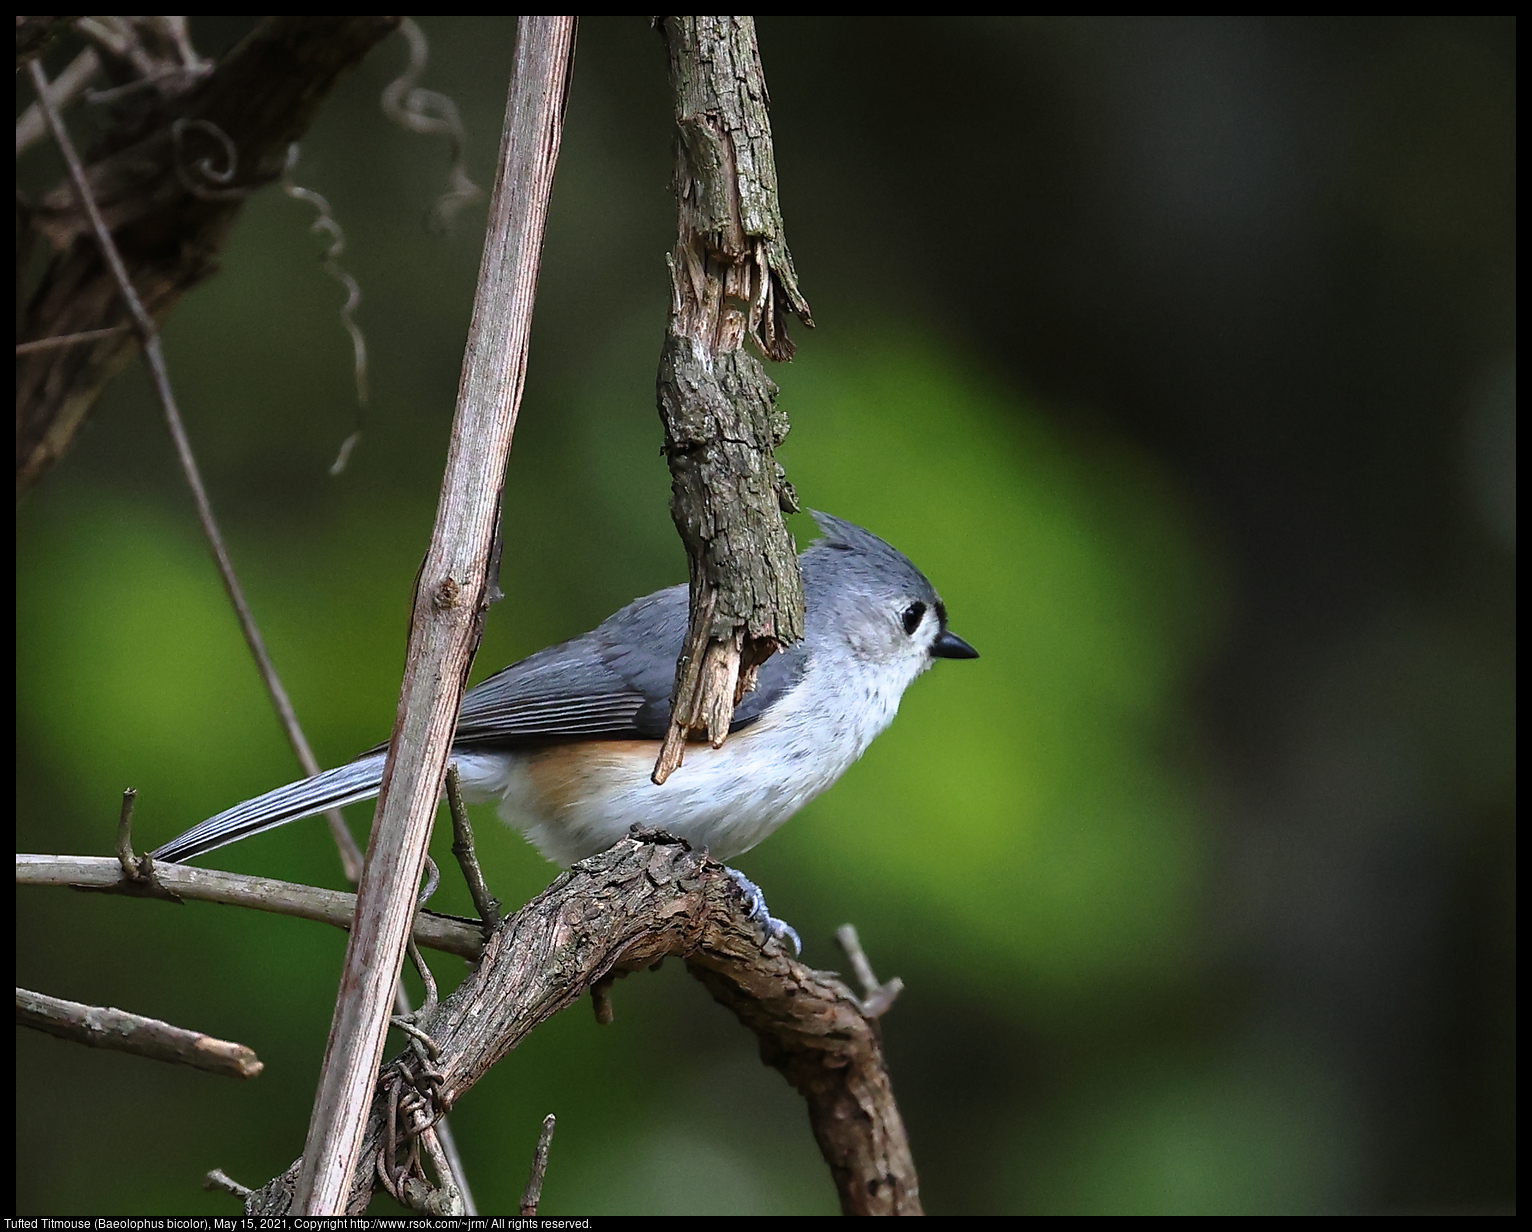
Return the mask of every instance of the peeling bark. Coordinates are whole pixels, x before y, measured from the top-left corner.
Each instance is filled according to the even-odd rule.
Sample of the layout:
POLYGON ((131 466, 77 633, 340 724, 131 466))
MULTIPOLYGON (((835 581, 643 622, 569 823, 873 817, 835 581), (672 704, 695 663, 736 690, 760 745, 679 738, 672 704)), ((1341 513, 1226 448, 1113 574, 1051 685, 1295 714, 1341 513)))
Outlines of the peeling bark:
POLYGON ((771 653, 803 635, 803 596, 795 549, 782 514, 797 510, 796 498, 774 453, 788 431, 787 415, 776 406, 777 389, 744 345, 749 338, 767 359, 786 361, 794 351, 786 330, 789 315, 813 325, 783 236, 765 85, 751 17, 665 17, 660 25, 669 54, 677 130, 675 185, 678 204, 678 240, 671 257, 672 309, 659 367, 656 398, 665 430, 665 452, 672 474, 672 516, 688 553, 691 621, 677 668, 671 722, 653 778, 660 783, 680 764, 687 738, 703 732, 716 748, 727 738, 734 707, 753 684, 756 669, 771 653))
MULTIPOLYGON (((441 1052, 432 1065, 439 1076, 440 1105, 448 1108, 543 1022, 615 977, 654 966, 668 956, 682 957, 692 973, 760 1039, 762 1059, 779 1070, 806 1098, 811 1124, 848 1214, 920 1214, 918 1182, 886 1071, 876 1021, 865 1017, 856 995, 832 973, 815 971, 794 960, 774 941, 764 944, 724 866, 666 834, 642 831, 570 870, 498 928, 487 942, 481 964, 424 1025, 441 1052)), ((377 1184, 376 1157, 387 1141, 390 1093, 408 1053, 384 1067, 370 1113, 346 1211, 363 1212, 377 1184)), ((287 1214, 296 1164, 249 1197, 246 1214, 287 1214)))

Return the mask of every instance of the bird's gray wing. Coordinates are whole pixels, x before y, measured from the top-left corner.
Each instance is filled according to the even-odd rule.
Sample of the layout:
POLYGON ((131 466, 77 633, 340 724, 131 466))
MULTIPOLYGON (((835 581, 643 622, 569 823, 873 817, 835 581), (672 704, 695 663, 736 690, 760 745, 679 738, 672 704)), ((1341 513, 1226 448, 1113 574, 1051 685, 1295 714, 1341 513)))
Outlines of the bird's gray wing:
MULTIPOLYGON (((636 601, 588 634, 534 654, 479 684, 465 695, 455 741, 458 746, 503 745, 573 737, 661 739, 666 729, 676 660, 684 637, 687 609, 686 586, 676 586, 636 601)), ((386 743, 343 766, 268 792, 208 819, 151 853, 157 859, 182 862, 259 832, 336 807, 372 798, 378 794, 386 743)), ((757 688, 737 707, 731 731, 756 721, 801 678, 806 647, 802 641, 769 659, 759 672, 757 688)))
MULTIPOLYGON (((478 684, 465 695, 455 740, 460 745, 504 744, 576 737, 661 739, 666 729, 677 658, 684 638, 687 614, 687 588, 680 584, 628 604, 592 632, 534 654, 478 684)), ((731 731, 756 721, 801 676, 802 643, 772 657, 760 670, 757 688, 738 706, 731 731)))
POLYGON ((639 725, 638 715, 662 692, 667 701, 687 617, 685 586, 660 591, 632 603, 591 632, 533 654, 478 684, 464 695, 455 741, 459 745, 503 744, 578 737, 634 737, 648 734, 639 725), (668 654, 671 666, 662 687, 654 669, 668 654))

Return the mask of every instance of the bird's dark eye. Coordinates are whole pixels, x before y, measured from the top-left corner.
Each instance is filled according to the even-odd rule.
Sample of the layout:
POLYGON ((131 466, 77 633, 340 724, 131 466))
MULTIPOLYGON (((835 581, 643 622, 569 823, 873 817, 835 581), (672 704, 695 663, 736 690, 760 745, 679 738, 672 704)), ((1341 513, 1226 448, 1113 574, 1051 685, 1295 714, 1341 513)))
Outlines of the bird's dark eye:
POLYGON ((903 614, 903 625, 907 635, 913 636, 921 622, 926 610, 926 605, 922 602, 917 601, 906 608, 903 614))

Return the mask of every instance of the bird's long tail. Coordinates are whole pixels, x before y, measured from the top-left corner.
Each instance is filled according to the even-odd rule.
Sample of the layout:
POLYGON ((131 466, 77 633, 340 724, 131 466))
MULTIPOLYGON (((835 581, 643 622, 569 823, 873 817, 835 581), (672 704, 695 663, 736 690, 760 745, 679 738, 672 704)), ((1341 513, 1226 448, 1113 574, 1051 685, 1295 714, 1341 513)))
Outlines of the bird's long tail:
POLYGON ((375 798, 379 792, 385 755, 380 751, 347 764, 273 790, 235 806, 204 821, 150 853, 153 859, 180 863, 252 835, 331 809, 375 798))

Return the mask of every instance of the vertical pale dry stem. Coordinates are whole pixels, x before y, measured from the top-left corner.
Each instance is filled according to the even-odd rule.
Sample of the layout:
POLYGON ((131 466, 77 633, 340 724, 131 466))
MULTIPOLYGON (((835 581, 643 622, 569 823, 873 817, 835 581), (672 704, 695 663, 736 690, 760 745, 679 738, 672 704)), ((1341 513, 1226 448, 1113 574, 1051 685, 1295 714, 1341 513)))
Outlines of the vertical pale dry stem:
POLYGON ((560 141, 576 19, 567 16, 521 18, 490 218, 436 524, 417 585, 404 680, 334 1016, 304 1154, 294 1189, 294 1207, 307 1215, 341 1214, 354 1169, 385 1039, 390 1005, 415 907, 415 897, 461 696, 481 627, 496 509, 523 385, 532 309, 549 194, 560 141))

